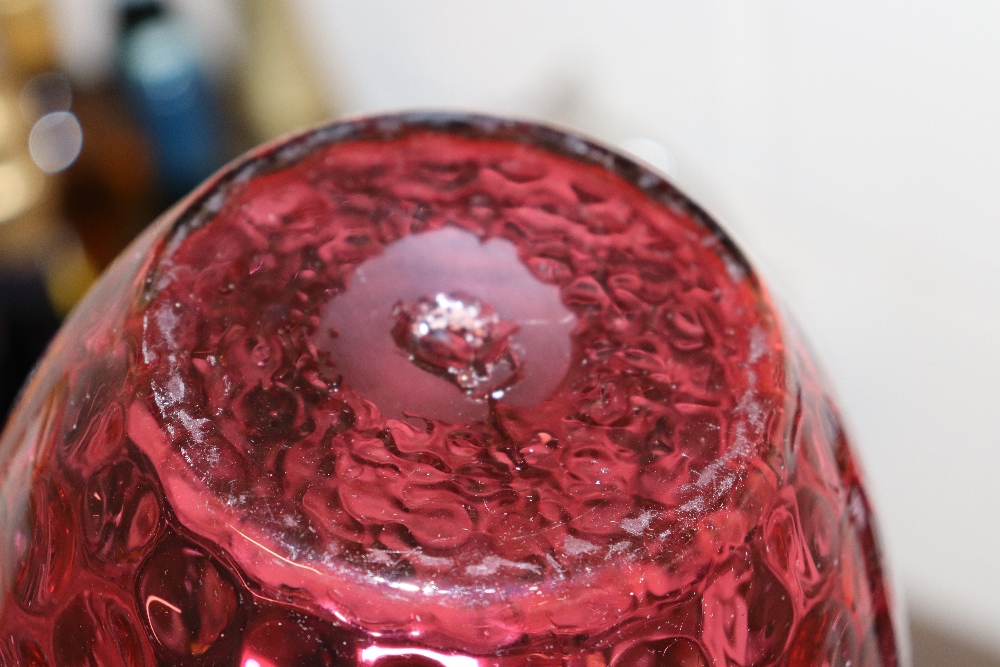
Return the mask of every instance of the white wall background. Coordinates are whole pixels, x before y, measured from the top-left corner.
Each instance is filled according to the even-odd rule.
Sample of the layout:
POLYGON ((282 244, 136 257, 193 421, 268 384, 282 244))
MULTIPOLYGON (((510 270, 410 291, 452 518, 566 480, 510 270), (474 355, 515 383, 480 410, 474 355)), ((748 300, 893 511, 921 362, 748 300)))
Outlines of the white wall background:
MULTIPOLYGON (((996 257, 1000 236, 1000 3, 993 0, 767 1, 589 0, 288 0, 334 99, 347 111, 455 107, 531 115, 572 124, 610 142, 640 147, 731 231, 800 320, 833 378, 866 468, 897 574, 916 613, 1000 649, 1000 262, 996 257)), ((68 63, 84 78, 109 56, 95 19, 112 0, 54 0, 68 63)), ((198 17, 207 52, 217 62, 238 38, 231 26, 233 0, 176 0, 183 11, 198 17)))

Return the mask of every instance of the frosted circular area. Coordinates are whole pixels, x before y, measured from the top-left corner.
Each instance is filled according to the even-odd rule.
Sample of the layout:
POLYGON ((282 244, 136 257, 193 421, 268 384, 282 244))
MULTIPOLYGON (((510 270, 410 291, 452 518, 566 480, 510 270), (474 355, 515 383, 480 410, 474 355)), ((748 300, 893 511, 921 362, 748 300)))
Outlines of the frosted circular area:
POLYGON ((406 414, 448 421, 473 421, 487 419, 489 410, 485 400, 472 398, 450 383, 415 366, 398 351, 391 335, 394 305, 430 294, 447 293, 461 289, 493 305, 500 316, 519 324, 511 346, 526 370, 519 382, 493 399, 517 407, 535 406, 550 395, 569 369, 571 352, 570 333, 577 319, 560 301, 557 287, 540 282, 519 259, 514 244, 504 239, 480 240, 475 234, 455 228, 444 228, 423 234, 408 236, 388 246, 382 254, 360 265, 350 279, 347 289, 322 310, 319 344, 329 350, 350 385, 378 406, 384 415, 399 418, 406 414), (331 328, 337 335, 323 341, 331 328))

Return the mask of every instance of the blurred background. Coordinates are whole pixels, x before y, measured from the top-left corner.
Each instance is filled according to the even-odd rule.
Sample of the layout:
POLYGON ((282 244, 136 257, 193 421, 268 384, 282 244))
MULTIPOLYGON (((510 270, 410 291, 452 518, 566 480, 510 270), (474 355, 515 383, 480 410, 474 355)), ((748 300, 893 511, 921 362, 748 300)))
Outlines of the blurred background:
POLYGON ((0 416, 60 321, 103 268, 152 218, 233 156, 264 140, 339 115, 409 108, 455 108, 513 114, 571 126, 631 153, 662 171, 718 218, 748 253, 811 339, 832 378, 866 468, 898 584, 910 612, 917 667, 1000 665, 1000 261, 995 258, 1000 238, 1000 3, 967 1, 795 2, 516 0, 422 0, 0 0, 0 416))

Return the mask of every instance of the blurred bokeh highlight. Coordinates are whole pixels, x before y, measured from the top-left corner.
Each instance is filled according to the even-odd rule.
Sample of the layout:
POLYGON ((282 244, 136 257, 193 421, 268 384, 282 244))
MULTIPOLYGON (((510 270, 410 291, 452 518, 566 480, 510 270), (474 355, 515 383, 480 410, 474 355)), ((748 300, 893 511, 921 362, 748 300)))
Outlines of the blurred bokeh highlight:
POLYGON ((264 140, 344 114, 412 108, 456 108, 519 115, 575 127, 638 157, 666 174, 723 221, 797 318, 828 367, 865 462, 902 594, 912 610, 916 667, 1000 665, 1000 422, 995 415, 1000 395, 1000 263, 1000 5, 990 2, 797 3, 589 1, 324 0, 0 0, 0 416, 4 415, 49 337, 95 278, 146 224, 228 160, 264 140))

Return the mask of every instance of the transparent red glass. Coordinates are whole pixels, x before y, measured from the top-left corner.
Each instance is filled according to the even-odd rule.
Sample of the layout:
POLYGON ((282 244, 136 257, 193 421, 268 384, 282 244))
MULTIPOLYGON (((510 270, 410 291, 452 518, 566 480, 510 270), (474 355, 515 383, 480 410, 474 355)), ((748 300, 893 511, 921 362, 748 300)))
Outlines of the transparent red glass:
POLYGON ((834 408, 811 361, 740 253, 714 222, 668 183, 627 159, 577 137, 540 126, 477 116, 405 115, 343 122, 267 146, 230 166, 159 221, 123 255, 67 323, 30 382, 0 442, 0 662, 4 665, 171 665, 445 667, 895 666, 900 663, 876 534, 857 468, 834 408))

